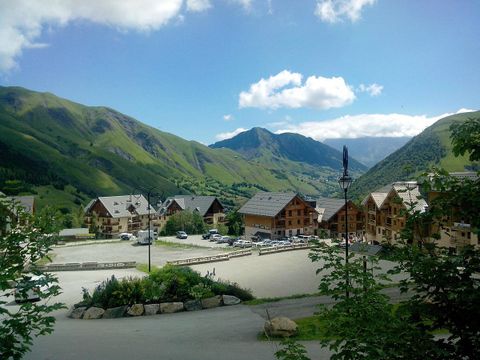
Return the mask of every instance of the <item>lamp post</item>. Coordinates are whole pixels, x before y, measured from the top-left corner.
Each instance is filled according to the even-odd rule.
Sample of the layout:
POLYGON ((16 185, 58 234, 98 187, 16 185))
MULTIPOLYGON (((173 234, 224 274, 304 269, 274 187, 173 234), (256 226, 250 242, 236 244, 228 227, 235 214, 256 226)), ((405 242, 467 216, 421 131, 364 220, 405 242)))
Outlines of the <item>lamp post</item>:
POLYGON ((349 292, 348 288, 349 284, 348 261, 349 255, 349 250, 348 227, 348 216, 347 195, 348 189, 352 182, 352 178, 348 174, 348 149, 344 144, 343 149, 343 172, 342 176, 338 180, 340 187, 344 191, 345 209, 345 242, 346 240, 345 249, 345 254, 346 276, 346 294, 347 300, 349 297, 349 292))
POLYGON ((150 187, 152 188, 144 189, 139 189, 142 191, 146 192, 147 196, 147 200, 148 220, 148 271, 150 274, 151 270, 151 245, 152 241, 151 234, 152 230, 151 229, 151 196, 156 196, 163 197, 164 192, 160 193, 155 193, 152 191, 156 190, 156 187, 150 187))

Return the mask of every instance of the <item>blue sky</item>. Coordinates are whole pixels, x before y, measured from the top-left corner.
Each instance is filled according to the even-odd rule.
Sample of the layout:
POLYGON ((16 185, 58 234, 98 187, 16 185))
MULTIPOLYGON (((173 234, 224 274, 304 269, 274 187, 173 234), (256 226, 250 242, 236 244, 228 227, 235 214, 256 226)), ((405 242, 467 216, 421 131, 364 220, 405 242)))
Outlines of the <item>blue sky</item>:
POLYGON ((466 109, 480 109, 480 2, 472 0, 393 1, 387 0, 153 0, 49 1, 0 1, 0 83, 5 86, 16 85, 39 91, 47 91, 83 104, 109 106, 161 130, 208 144, 254 126, 262 126, 276 132, 296 132, 321 140, 325 138, 373 136, 413 136, 442 116, 466 109))

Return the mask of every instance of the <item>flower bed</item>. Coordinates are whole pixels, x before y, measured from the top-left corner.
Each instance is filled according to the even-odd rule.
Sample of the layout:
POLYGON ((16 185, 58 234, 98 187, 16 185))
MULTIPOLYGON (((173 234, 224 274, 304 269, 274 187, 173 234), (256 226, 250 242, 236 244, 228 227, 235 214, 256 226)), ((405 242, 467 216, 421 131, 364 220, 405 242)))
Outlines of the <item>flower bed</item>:
POLYGON ((203 277, 198 273, 189 268, 166 265, 162 268, 154 271, 144 278, 129 278, 118 280, 113 276, 96 287, 91 295, 87 289, 83 289, 83 300, 75 305, 70 312, 69 316, 73 318, 81 318, 88 319, 104 317, 136 316, 175 312, 185 310, 190 311, 224 305, 232 305, 247 300, 254 299, 250 291, 242 288, 238 284, 222 281, 215 281, 208 277, 203 277))

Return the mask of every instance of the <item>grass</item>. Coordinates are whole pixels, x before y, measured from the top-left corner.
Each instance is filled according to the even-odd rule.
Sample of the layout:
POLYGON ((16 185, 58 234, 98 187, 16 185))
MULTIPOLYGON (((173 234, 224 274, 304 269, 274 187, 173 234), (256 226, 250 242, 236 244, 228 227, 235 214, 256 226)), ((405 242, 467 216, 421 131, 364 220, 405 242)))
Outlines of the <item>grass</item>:
POLYGON ((39 266, 43 266, 53 262, 54 259, 57 255, 54 253, 52 253, 48 255, 43 257, 36 262, 35 264, 39 266))
POLYGON ((313 294, 296 294, 288 296, 282 297, 263 298, 259 298, 243 302, 245 303, 243 304, 250 305, 258 305, 266 303, 282 301, 282 300, 295 299, 305 298, 310 297, 317 296, 320 294, 315 293, 313 294))
MULTIPOLYGON (((141 264, 137 264, 136 269, 140 271, 148 274, 148 264, 140 263, 141 264)), ((152 271, 160 269, 161 268, 154 265, 151 265, 151 271, 152 271)))
MULTIPOLYGON (((294 320, 298 327, 298 333, 294 336, 290 337, 290 339, 298 341, 306 341, 321 340, 326 339, 325 328, 325 321, 321 319, 317 316, 313 316, 294 320)), ((262 332, 258 334, 258 339, 262 341, 278 340, 284 339, 281 337, 268 337, 262 332)))
POLYGON ((213 249, 221 251, 225 251, 228 252, 233 250, 230 248, 218 247, 220 248, 212 248, 210 247, 191 244, 186 244, 180 243, 161 240, 156 240, 154 243, 155 246, 164 246, 173 248, 184 249, 213 249))

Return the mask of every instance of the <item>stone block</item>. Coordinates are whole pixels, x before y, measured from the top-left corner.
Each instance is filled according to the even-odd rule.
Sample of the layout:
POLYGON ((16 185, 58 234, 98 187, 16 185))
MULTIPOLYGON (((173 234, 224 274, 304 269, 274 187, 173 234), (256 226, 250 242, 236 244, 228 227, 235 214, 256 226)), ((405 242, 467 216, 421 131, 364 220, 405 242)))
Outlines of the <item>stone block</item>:
POLYGON ((270 321, 266 321, 264 327, 265 332, 268 336, 272 336, 289 337, 294 335, 298 332, 298 327, 296 323, 290 319, 285 317, 276 317, 270 321))
POLYGON ((204 299, 201 300, 202 306, 205 309, 214 308, 220 306, 221 306, 222 300, 222 296, 218 295, 219 296, 216 296, 204 299))
POLYGON ((159 313, 160 308, 160 304, 147 304, 145 305, 144 306, 144 311, 146 316, 149 316, 154 315, 159 313))
POLYGON ((172 313, 179 312, 184 310, 184 306, 183 302, 172 302, 170 303, 160 303, 160 312, 163 313, 172 313))
POLYGON ((105 311, 103 308, 95 307, 90 307, 85 311, 83 315, 83 319, 89 320, 92 319, 98 319, 102 317, 105 311))
POLYGON ((222 296, 223 304, 227 306, 232 305, 236 305, 241 303, 241 300, 238 298, 234 296, 230 295, 224 295, 222 296))
POLYGON ((105 314, 104 312, 103 318, 119 318, 124 316, 127 310, 127 306, 121 306, 117 307, 111 308, 106 309, 105 314))
POLYGON ((143 315, 144 311, 144 305, 142 304, 135 304, 129 307, 128 306, 127 314, 130 316, 139 316, 143 315))
POLYGON ((184 304, 185 309, 188 311, 193 311, 202 310, 202 304, 200 300, 189 300, 191 301, 186 301, 184 304))
POLYGON ((87 308, 85 307, 72 307, 69 312, 67 316, 70 318, 75 319, 80 319, 83 317, 84 313, 87 308))

